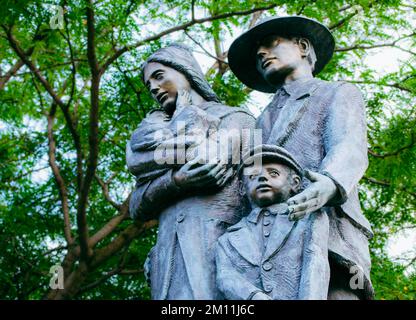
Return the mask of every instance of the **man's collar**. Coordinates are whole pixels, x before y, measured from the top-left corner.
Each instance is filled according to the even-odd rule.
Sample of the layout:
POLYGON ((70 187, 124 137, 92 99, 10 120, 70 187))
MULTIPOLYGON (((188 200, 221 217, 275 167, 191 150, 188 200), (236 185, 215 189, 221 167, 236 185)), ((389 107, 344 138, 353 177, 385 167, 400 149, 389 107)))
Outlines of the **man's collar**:
POLYGON ((257 224, 260 214, 263 211, 269 211, 271 214, 276 215, 288 214, 288 206, 287 204, 283 202, 283 203, 274 204, 268 207, 257 207, 253 209, 247 217, 247 221, 257 224))
POLYGON ((315 78, 303 78, 296 80, 282 86, 281 89, 283 90, 292 97, 297 100, 301 99, 310 95, 320 80, 319 80, 315 78))

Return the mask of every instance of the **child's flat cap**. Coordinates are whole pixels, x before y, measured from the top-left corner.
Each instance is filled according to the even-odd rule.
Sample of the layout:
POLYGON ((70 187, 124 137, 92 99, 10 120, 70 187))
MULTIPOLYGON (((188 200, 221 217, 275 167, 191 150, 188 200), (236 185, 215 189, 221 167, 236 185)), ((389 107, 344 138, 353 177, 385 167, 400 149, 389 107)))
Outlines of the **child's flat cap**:
POLYGON ((272 162, 284 164, 288 166, 294 170, 299 176, 303 177, 303 170, 299 163, 295 159, 286 149, 273 145, 265 144, 256 146, 249 151, 244 154, 242 158, 242 162, 238 170, 240 174, 243 168, 254 164, 255 159, 261 157, 262 161, 272 162))

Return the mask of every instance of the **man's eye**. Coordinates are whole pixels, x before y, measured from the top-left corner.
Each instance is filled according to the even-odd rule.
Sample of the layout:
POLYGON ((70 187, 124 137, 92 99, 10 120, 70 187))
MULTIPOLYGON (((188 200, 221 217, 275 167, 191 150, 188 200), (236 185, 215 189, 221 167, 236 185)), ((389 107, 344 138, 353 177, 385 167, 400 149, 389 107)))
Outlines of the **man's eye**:
POLYGON ((274 177, 279 176, 279 173, 276 171, 271 171, 270 174, 273 178, 274 177))
POLYGON ((158 80, 164 79, 163 78, 163 74, 161 73, 159 73, 155 75, 155 79, 158 80))
POLYGON ((253 174, 249 176, 249 179, 252 180, 256 178, 256 175, 253 174))

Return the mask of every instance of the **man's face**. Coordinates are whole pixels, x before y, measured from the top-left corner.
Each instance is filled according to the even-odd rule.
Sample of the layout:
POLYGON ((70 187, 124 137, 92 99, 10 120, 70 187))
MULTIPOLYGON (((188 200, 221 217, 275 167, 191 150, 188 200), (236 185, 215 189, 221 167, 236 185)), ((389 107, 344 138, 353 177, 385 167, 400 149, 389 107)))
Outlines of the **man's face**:
POLYGON ((151 93, 153 97, 169 115, 175 112, 177 95, 179 90, 185 90, 190 91, 190 84, 183 74, 174 69, 159 63, 151 62, 146 65, 144 72, 144 80, 147 87, 151 93))
POLYGON ((286 165, 275 163, 263 163, 262 167, 257 168, 253 167, 247 167, 249 175, 245 177, 245 185, 247 194, 249 197, 251 202, 254 202, 257 206, 262 207, 268 206, 272 204, 284 202, 290 197, 292 191, 296 191, 300 183, 300 177, 294 174, 291 176, 291 171, 286 165))
POLYGON ((257 50, 256 59, 256 68, 262 75, 266 81, 275 86, 283 83, 287 76, 291 74, 302 63, 303 59, 300 49, 297 43, 293 40, 274 35, 266 37, 261 41, 257 50))

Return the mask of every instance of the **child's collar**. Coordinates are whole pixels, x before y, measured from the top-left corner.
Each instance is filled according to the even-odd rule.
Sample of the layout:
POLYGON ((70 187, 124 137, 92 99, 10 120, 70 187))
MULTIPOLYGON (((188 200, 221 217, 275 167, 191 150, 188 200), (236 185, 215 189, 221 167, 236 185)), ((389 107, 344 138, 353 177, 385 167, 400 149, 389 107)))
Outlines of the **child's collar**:
POLYGON ((288 213, 288 207, 287 203, 283 202, 283 203, 272 204, 271 206, 265 207, 257 207, 253 209, 250 213, 247 218, 247 220, 253 223, 257 223, 261 212, 268 210, 271 214, 276 215, 287 215, 288 213))

